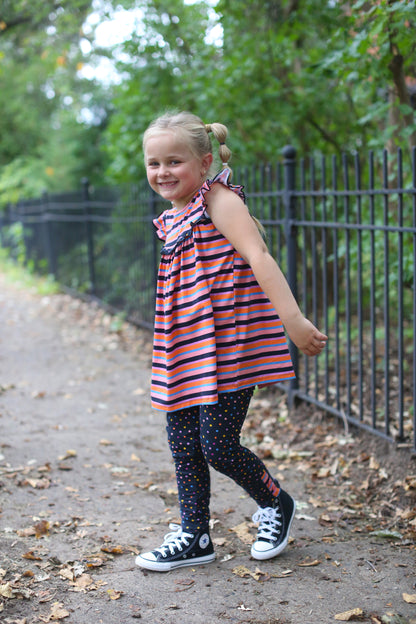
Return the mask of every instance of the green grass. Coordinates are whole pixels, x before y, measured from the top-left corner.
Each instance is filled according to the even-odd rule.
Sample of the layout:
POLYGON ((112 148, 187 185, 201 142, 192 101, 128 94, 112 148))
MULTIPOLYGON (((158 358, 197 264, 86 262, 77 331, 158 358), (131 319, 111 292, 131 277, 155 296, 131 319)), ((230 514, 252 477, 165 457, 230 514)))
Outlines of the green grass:
POLYGON ((0 275, 2 280, 18 288, 31 291, 41 295, 49 295, 56 294, 60 292, 59 284, 54 280, 53 276, 42 277, 37 275, 8 257, 4 250, 0 249, 0 275))

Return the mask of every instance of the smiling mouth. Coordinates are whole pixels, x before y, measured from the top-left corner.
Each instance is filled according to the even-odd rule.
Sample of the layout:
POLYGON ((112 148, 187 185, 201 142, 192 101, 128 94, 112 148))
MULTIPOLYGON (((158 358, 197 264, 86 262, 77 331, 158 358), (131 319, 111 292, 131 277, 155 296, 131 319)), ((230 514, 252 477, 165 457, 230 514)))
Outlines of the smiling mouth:
POLYGON ((164 187, 171 187, 177 184, 177 182, 175 181, 169 181, 165 182, 159 182, 159 186, 164 187))

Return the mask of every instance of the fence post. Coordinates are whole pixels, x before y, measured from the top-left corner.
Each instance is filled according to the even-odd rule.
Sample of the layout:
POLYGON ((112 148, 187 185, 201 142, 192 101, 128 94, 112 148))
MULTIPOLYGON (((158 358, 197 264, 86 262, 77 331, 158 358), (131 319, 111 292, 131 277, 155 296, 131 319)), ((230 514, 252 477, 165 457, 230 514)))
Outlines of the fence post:
MULTIPOLYGON (((153 310, 154 312, 156 297, 157 282, 159 258, 157 239, 156 235, 152 236, 153 266, 153 299, 154 297, 153 306, 153 310)), ((151 220, 157 217, 157 194, 152 188, 150 191, 149 204, 151 220)))
POLYGON ((90 186, 88 178, 82 178, 81 182, 82 186, 83 208, 85 221, 86 233, 87 250, 88 270, 90 286, 89 290, 92 295, 96 295, 95 265, 94 260, 94 242, 89 210, 90 194, 90 186))
MULTIPOLYGON (((44 225, 44 233, 45 239, 46 253, 48 261, 48 268, 49 274, 53 276, 56 280, 57 276, 57 266, 56 257, 54 251, 52 234, 51 227, 51 221, 49 213, 49 197, 48 193, 45 189, 42 194, 42 217, 44 225)), ((26 252, 28 247, 25 241, 25 246, 26 252)), ((27 261, 27 257, 25 260, 27 261)))
MULTIPOLYGON (((286 241, 287 272, 286 277, 293 294, 296 299, 298 295, 297 280, 297 232, 295 224, 296 214, 296 199, 294 193, 296 185, 296 150, 292 145, 288 145, 283 148, 282 152, 284 159, 283 163, 284 167, 284 195, 283 197, 285 210, 284 223, 284 229, 286 241)), ((295 391, 299 388, 298 375, 298 350, 295 344, 289 339, 289 348, 294 368, 296 374, 296 378, 290 381, 288 394, 289 404, 292 407, 294 403, 295 395, 295 391)))

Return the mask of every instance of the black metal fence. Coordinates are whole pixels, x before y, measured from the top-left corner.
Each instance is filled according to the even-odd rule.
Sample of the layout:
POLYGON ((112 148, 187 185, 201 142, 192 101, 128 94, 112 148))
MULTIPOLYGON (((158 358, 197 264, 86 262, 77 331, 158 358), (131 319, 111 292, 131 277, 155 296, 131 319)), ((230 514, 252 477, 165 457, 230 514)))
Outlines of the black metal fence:
MULTIPOLYGON (((299 355, 293 344, 290 349, 298 372, 297 380, 285 388, 291 402, 302 399, 352 424, 416 449, 416 344, 415 331, 416 317, 415 248, 416 226, 416 149, 410 154, 369 154, 364 161, 358 155, 327 158, 323 156, 297 161, 295 150, 289 146, 283 149, 283 160, 275 165, 235 170, 233 182, 244 185, 249 208, 262 221, 267 233, 269 248, 283 269, 304 313, 330 337, 328 347, 319 358, 311 359, 299 355)), ((81 192, 48 196, 10 206, 0 215, 1 244, 36 270, 53 274, 60 283, 74 290, 92 295, 124 314, 135 323, 150 328, 153 322, 154 292, 159 246, 151 225, 152 220, 165 206, 149 189, 146 183, 122 188, 92 189, 85 180, 81 192)))

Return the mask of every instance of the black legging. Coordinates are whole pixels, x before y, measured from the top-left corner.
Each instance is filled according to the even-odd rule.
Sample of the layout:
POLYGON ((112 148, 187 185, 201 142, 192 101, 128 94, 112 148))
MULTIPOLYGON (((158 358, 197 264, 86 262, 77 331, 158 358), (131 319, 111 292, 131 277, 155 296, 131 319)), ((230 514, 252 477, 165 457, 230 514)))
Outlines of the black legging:
POLYGON ((272 506, 275 498, 279 492, 279 484, 270 474, 261 460, 251 451, 240 444, 240 434, 253 392, 253 387, 236 392, 220 393, 218 404, 196 406, 168 413, 167 418, 168 439, 175 465, 182 525, 182 529, 192 532, 209 527, 210 478, 208 465, 230 477, 248 493, 260 507, 272 506))

